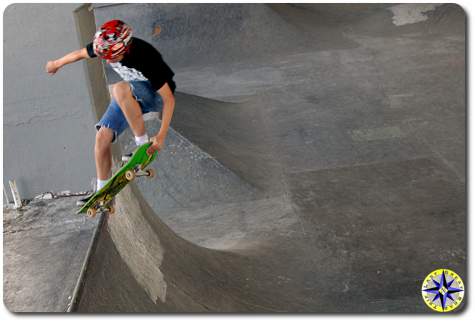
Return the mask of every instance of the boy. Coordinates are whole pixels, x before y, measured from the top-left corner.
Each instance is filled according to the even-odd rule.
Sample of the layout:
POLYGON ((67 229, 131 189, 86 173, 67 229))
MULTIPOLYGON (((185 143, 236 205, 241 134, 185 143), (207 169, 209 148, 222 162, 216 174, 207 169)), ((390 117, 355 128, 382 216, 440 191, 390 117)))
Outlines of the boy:
MULTIPOLYGON (((174 73, 164 61, 160 53, 150 44, 138 38, 132 37, 132 28, 120 20, 112 20, 103 24, 96 33, 93 41, 84 48, 70 53, 59 59, 46 63, 46 71, 52 75, 65 65, 84 59, 98 57, 105 60, 121 77, 122 81, 111 86, 111 101, 106 111, 96 126, 95 154, 97 181, 97 190, 101 189, 111 177, 112 158, 111 145, 129 125, 134 135, 137 146, 147 143, 149 139, 146 132, 142 115, 149 112, 162 112, 162 123, 159 132, 151 138, 152 145, 146 152, 150 154, 163 148, 164 143, 173 114, 175 103, 174 93, 176 86, 173 80, 174 73)), ((80 203, 85 203, 93 194, 83 199, 80 203)))

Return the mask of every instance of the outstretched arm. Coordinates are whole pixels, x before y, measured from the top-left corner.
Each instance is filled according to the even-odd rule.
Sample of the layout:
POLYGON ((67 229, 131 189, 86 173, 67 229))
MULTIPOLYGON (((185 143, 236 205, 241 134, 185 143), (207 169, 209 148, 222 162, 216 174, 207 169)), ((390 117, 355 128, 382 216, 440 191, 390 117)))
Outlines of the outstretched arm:
POLYGON ((148 154, 151 154, 155 151, 159 151, 163 148, 165 140, 173 114, 175 105, 175 98, 168 84, 166 82, 158 91, 163 101, 163 112, 161 126, 159 131, 152 139, 152 145, 147 151, 148 154))
POLYGON ((52 61, 48 61, 45 67, 46 72, 52 75, 53 75, 61 68, 65 65, 84 59, 89 58, 89 56, 86 48, 82 48, 84 49, 77 50, 67 54, 61 58, 52 61))

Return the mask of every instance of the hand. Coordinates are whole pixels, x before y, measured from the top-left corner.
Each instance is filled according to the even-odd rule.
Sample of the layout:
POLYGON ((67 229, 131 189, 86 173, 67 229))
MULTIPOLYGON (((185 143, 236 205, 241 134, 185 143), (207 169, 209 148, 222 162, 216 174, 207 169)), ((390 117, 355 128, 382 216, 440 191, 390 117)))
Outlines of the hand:
POLYGON ((46 72, 50 74, 50 75, 54 75, 59 69, 59 65, 58 67, 55 61, 48 61, 45 67, 46 72))
POLYGON ((157 135, 151 139, 152 144, 146 151, 148 155, 152 155, 155 151, 160 152, 161 149, 163 148, 165 140, 165 136, 157 135))

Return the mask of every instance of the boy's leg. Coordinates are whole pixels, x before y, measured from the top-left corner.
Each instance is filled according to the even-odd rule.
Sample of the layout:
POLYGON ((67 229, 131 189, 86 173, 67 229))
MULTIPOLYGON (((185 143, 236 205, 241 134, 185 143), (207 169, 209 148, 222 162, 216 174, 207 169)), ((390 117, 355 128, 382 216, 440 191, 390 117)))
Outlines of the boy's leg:
MULTIPOLYGON (((110 177, 111 176, 112 158, 112 154, 111 145, 114 138, 114 132, 112 129, 102 126, 101 125, 96 134, 95 147, 95 153, 96 169, 97 181, 96 192, 102 188, 110 177)), ((92 193, 77 201, 77 206, 82 206, 96 193, 92 191, 92 193)))
POLYGON ((112 129, 106 127, 102 127, 96 132, 95 151, 96 171, 97 175, 97 179, 104 181, 110 178, 111 174, 112 160, 112 151, 111 147, 114 134, 112 129))
POLYGON ((134 97, 131 90, 130 85, 126 82, 122 81, 122 82, 117 83, 112 86, 112 95, 120 107, 132 131, 136 138, 146 136, 146 131, 141 108, 140 105, 134 97))

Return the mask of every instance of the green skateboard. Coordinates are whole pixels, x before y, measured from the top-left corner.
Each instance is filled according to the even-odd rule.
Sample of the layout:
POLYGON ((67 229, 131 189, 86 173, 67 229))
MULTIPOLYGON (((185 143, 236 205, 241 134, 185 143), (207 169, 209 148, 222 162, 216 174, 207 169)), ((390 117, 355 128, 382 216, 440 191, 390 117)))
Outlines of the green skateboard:
POLYGON ((146 152, 152 143, 148 143, 137 148, 131 157, 127 161, 112 177, 106 184, 106 185, 94 194, 77 212, 78 214, 83 213, 87 213, 88 216, 93 217, 96 215, 97 211, 107 211, 112 214, 114 213, 114 208, 112 204, 113 199, 126 185, 137 177, 142 176, 154 177, 155 173, 153 169, 144 169, 157 157, 157 152, 150 156, 146 152))

